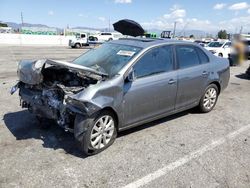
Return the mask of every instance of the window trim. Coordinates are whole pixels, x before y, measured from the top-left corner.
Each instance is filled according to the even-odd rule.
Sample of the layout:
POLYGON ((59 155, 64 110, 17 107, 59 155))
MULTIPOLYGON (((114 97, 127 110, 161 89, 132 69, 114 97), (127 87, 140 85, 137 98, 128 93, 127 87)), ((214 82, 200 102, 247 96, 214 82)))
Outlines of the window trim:
POLYGON ((135 81, 140 79, 147 78, 153 76, 155 76, 168 73, 172 72, 176 70, 176 62, 175 58, 174 45, 172 44, 163 44, 161 45, 155 46, 151 48, 150 48, 147 50, 136 59, 136 60, 131 66, 128 70, 132 70, 130 69, 132 68, 134 72, 134 67, 139 60, 150 51, 155 49, 158 48, 166 46, 170 46, 170 47, 172 51, 172 55, 173 69, 170 71, 158 73, 154 74, 141 77, 135 78, 135 81))

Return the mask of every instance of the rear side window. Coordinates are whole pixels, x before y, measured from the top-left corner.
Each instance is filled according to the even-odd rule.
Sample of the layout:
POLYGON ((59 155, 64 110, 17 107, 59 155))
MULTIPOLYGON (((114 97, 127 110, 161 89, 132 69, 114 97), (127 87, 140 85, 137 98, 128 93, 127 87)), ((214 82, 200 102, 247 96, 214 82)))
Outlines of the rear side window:
POLYGON ((199 57, 194 47, 190 46, 176 46, 176 52, 179 65, 179 67, 180 69, 195 66, 200 64, 199 57))
POLYGON ((197 48, 196 49, 196 50, 200 59, 201 63, 204 64, 209 62, 209 58, 208 57, 201 49, 197 48))
POLYGON ((172 70, 173 70, 173 55, 171 46, 161 46, 163 47, 158 47, 153 49, 148 52, 135 64, 134 69, 136 77, 139 78, 148 76, 164 72, 168 72, 172 70))

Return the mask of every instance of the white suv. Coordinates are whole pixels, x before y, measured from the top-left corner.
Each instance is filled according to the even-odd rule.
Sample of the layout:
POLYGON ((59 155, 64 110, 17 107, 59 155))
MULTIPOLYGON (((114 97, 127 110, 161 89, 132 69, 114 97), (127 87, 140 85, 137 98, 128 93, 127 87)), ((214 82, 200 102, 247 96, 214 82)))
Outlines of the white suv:
POLYGON ((106 32, 102 32, 98 34, 93 36, 95 39, 96 40, 99 42, 103 42, 107 41, 116 40, 120 38, 121 36, 122 38, 122 34, 118 33, 106 32))
POLYGON ((230 53, 231 53, 231 47, 232 43, 229 41, 224 42, 226 41, 221 42, 219 41, 214 41, 216 42, 211 42, 206 46, 208 47, 204 47, 209 51, 212 52, 214 55, 219 56, 224 58, 228 58, 230 53))

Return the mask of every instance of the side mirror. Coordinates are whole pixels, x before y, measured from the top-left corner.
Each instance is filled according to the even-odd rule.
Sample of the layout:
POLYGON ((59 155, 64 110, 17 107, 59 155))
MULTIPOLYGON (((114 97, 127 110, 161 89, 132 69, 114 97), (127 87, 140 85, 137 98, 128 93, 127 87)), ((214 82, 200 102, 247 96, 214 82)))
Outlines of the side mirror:
POLYGON ((127 82, 133 82, 135 79, 135 71, 132 69, 131 69, 126 79, 127 82))

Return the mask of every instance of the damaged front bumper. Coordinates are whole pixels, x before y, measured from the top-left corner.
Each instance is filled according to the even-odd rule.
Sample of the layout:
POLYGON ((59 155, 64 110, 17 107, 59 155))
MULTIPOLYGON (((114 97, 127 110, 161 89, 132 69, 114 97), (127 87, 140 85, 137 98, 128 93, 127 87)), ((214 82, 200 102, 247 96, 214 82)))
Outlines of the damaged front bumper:
POLYGON ((83 116, 91 116, 92 114, 100 109, 99 107, 89 101, 85 101, 76 96, 79 94, 91 85, 94 85, 104 80, 107 75, 101 72, 96 71, 93 69, 76 64, 66 62, 44 59, 46 60, 28 61, 19 61, 17 73, 19 81, 16 85, 12 87, 10 93, 12 94, 19 89, 20 103, 23 108, 28 108, 28 110, 39 118, 45 118, 54 120, 62 127, 66 129, 73 128, 74 126, 74 121, 77 114, 81 114, 83 116))
POLYGON ((55 90, 47 89, 40 90, 35 88, 31 88, 23 83, 18 83, 19 90, 20 102, 22 108, 26 108, 33 114, 40 118, 45 118, 53 120, 60 126, 67 130, 72 130, 73 128, 75 117, 77 114, 81 114, 83 116, 89 117, 95 112, 99 110, 99 107, 91 103, 81 101, 74 99, 67 95, 64 95, 62 99, 56 92, 55 90))

